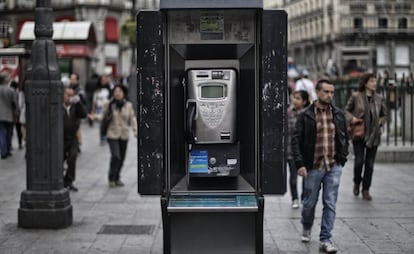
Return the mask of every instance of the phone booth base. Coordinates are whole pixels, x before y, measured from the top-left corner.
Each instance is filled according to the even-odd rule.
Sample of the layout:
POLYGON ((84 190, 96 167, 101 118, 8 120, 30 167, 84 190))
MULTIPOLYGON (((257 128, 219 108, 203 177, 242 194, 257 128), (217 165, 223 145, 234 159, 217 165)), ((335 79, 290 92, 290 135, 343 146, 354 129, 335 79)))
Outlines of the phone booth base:
POLYGON ((244 254, 249 254, 262 253, 263 247, 263 208, 264 200, 262 197, 258 198, 254 195, 230 194, 204 194, 202 195, 173 195, 169 197, 163 197, 161 200, 163 220, 164 236, 164 253, 179 254, 227 254, 231 253, 244 254))

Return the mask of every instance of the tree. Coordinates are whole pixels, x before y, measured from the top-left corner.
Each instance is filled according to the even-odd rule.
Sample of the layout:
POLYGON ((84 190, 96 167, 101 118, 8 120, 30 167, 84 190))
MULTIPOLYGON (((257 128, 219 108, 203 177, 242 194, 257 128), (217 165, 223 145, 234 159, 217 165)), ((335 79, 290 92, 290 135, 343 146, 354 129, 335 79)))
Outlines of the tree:
POLYGON ((127 40, 128 40, 129 44, 132 49, 131 63, 134 65, 136 62, 135 53, 136 33, 136 24, 135 20, 131 17, 128 17, 121 26, 121 38, 127 40))

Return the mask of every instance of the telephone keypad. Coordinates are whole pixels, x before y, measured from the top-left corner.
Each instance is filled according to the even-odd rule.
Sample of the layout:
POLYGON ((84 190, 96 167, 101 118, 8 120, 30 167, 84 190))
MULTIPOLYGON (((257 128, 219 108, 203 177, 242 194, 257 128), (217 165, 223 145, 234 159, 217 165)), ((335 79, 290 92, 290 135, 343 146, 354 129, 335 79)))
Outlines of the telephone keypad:
POLYGON ((216 128, 220 123, 222 121, 224 109, 226 104, 225 102, 202 102, 204 103, 200 103, 199 112, 203 120, 204 120, 208 127, 212 128, 216 128))

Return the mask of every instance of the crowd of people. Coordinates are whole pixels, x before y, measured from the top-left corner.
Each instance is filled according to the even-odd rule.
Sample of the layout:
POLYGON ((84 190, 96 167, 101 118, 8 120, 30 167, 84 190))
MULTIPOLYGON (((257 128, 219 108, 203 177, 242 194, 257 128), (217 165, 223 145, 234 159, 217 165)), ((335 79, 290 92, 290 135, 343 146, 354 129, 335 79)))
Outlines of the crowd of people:
POLYGON ((332 104, 335 87, 333 83, 327 79, 318 79, 315 85, 309 78, 309 74, 306 70, 296 82, 290 80, 289 90, 290 106, 288 110, 288 163, 290 170, 290 190, 292 201, 292 208, 297 209, 302 205, 301 220, 303 229, 301 238, 302 242, 311 242, 311 231, 314 223, 315 211, 320 191, 322 188, 322 202, 323 206, 319 239, 320 243, 320 250, 327 253, 336 253, 337 249, 332 243, 332 231, 334 226, 339 185, 343 167, 347 161, 349 140, 353 145, 355 160, 352 193, 358 197, 362 189, 362 200, 371 201, 372 197, 370 191, 376 154, 381 138, 382 129, 387 119, 387 111, 384 98, 377 93, 377 79, 373 73, 365 73, 360 76, 358 89, 349 99, 344 109, 339 108, 332 104), (298 198, 297 181, 298 176, 303 177, 302 186, 301 203, 298 198), (358 123, 362 126, 357 136, 355 127, 358 123))
POLYGON ((86 83, 84 87, 79 84, 79 75, 73 72, 69 78, 69 82, 64 87, 64 149, 64 160, 67 166, 64 170, 64 186, 73 191, 78 191, 78 188, 74 185, 76 168, 76 160, 77 156, 81 151, 81 146, 82 140, 80 128, 81 119, 87 118, 89 125, 92 127, 96 121, 100 123, 99 141, 101 145, 109 144, 110 160, 108 172, 108 181, 110 187, 121 187, 125 185, 121 180, 121 171, 125 158, 129 136, 130 127, 137 138, 137 125, 135 113, 133 109, 132 103, 127 100, 128 92, 128 88, 124 85, 113 82, 111 76, 107 75, 98 76, 94 74, 86 83), (106 129, 102 129, 103 125, 105 125, 106 129))
MULTIPOLYGON (((373 73, 364 73, 360 77, 358 90, 350 97, 344 109, 339 108, 332 104, 336 85, 329 80, 322 78, 314 82, 309 79, 309 72, 305 71, 296 81, 290 80, 289 86, 288 131, 288 149, 289 183, 293 209, 303 208, 301 221, 303 228, 301 239, 304 243, 311 241, 311 232, 314 222, 315 210, 321 188, 323 205, 320 235, 320 247, 322 251, 335 254, 337 250, 332 241, 332 231, 334 226, 339 185, 343 167, 347 161, 349 143, 353 144, 355 159, 352 192, 356 197, 362 192, 362 199, 368 201, 373 199, 370 192, 377 149, 380 144, 382 128, 387 121, 387 111, 383 97, 377 93, 377 79, 373 73), (363 124, 363 133, 358 136, 351 135, 353 126, 358 123, 363 124), (298 177, 302 177, 302 189, 299 196, 298 185, 298 177)), ((76 172, 76 159, 81 150, 82 139, 80 130, 81 120, 85 118, 92 127, 97 121, 101 125, 99 139, 101 145, 107 144, 111 155, 108 170, 108 182, 110 187, 124 186, 121 177, 121 170, 125 159, 130 129, 137 138, 137 122, 132 103, 128 101, 128 90, 126 86, 112 82, 111 77, 94 75, 83 85, 79 83, 79 75, 72 73, 67 79, 63 79, 64 91, 62 110, 64 115, 63 123, 64 129, 64 160, 66 164, 63 174, 65 187, 72 191, 79 191, 74 184, 76 172)), ((19 88, 16 83, 8 82, 6 75, 0 74, 0 142, 1 160, 11 156, 11 140, 14 126, 16 127, 19 149, 23 149, 25 136, 25 106, 23 88, 19 88)))
MULTIPOLYGON (((63 139, 64 143, 63 152, 64 164, 63 171, 64 187, 71 191, 79 191, 75 185, 76 165, 77 156, 81 153, 82 138, 80 129, 82 119, 86 119, 91 127, 96 123, 100 124, 111 115, 106 124, 108 128, 104 131, 101 130, 98 138, 101 145, 108 145, 111 156, 108 169, 108 180, 110 188, 124 185, 121 179, 121 170, 125 159, 130 127, 136 138, 137 134, 137 122, 132 103, 127 100, 128 90, 124 84, 116 84, 110 75, 99 76, 95 74, 91 76, 84 85, 80 83, 80 76, 76 73, 71 73, 69 77, 62 77, 63 91, 63 102, 62 106, 63 120, 63 139)), ((0 152, 2 160, 12 156, 12 146, 13 128, 15 128, 17 136, 19 149, 23 149, 25 144, 26 116, 26 106, 24 92, 24 83, 20 87, 16 81, 8 81, 8 73, 0 73, 0 152)))

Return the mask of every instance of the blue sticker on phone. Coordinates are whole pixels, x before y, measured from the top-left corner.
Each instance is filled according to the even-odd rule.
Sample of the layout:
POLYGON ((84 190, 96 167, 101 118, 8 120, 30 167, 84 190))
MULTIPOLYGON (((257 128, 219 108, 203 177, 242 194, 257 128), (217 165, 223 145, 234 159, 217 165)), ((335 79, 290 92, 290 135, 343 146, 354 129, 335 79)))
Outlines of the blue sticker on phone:
POLYGON ((190 152, 189 165, 189 173, 208 173, 208 151, 204 150, 193 150, 190 152))

